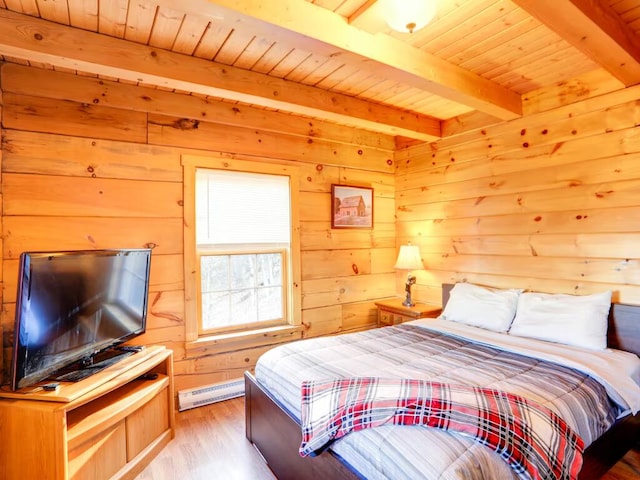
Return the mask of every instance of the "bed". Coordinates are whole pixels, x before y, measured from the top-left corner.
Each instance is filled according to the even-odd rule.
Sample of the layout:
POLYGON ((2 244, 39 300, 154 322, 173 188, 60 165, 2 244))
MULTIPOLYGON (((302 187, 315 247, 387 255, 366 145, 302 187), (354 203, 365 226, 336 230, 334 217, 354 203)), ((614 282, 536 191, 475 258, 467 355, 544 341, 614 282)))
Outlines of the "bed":
MULTIPOLYGON (((301 433, 299 399, 295 398, 306 367, 289 366, 290 370, 283 369, 279 376, 292 382, 282 387, 268 377, 267 370, 280 363, 287 365, 284 353, 288 346, 276 348, 274 353, 269 352, 258 363, 255 376, 247 372, 245 378, 246 436, 257 448, 279 480, 328 478, 337 479, 380 478, 398 478, 413 468, 419 468, 423 478, 430 478, 429 469, 443 467, 427 463, 418 467, 402 464, 406 457, 413 459, 424 451, 440 453, 422 456, 438 459, 445 454, 473 459, 474 467, 454 460, 455 468, 448 472, 434 474, 434 478, 518 478, 512 469, 493 452, 457 435, 423 427, 384 427, 368 429, 347 435, 331 445, 325 452, 314 457, 300 457, 301 433), (360 453, 370 444, 376 452, 383 452, 381 458, 369 459, 360 453), (376 470, 388 467, 385 462, 400 470, 376 470)), ((509 335, 495 335, 493 331, 470 327, 484 337, 467 339, 455 329, 468 326, 455 324, 454 332, 440 331, 426 320, 370 331, 331 337, 345 343, 353 342, 356 352, 355 360, 348 360, 350 371, 341 371, 345 367, 333 362, 329 377, 353 376, 362 373, 366 376, 372 372, 368 351, 357 351, 360 346, 390 345, 403 351, 402 355, 387 352, 377 353, 375 369, 385 376, 394 371, 394 362, 408 351, 426 346, 427 352, 417 353, 421 359, 430 357, 429 348, 435 348, 443 340, 461 343, 452 347, 443 343, 443 349, 452 348, 461 354, 447 361, 463 363, 456 369, 466 374, 476 360, 466 358, 471 351, 496 361, 492 356, 511 357, 519 365, 522 352, 510 351, 506 355, 500 348, 488 344, 494 336, 502 338, 509 335), (359 358, 367 358, 358 368, 359 358)), ((597 423, 603 431, 579 432, 587 438, 579 480, 597 479, 631 448, 640 436, 640 417, 635 406, 636 414, 624 412, 622 406, 614 413, 603 413, 603 422, 597 423)), ((615 304, 608 310, 607 347, 640 355, 640 307, 615 304)), ((333 359, 343 350, 321 346, 307 358, 309 376, 319 376, 323 368, 318 359, 325 355, 333 359)), ((423 371, 438 367, 419 365, 409 358, 400 365, 400 376, 407 376, 406 371, 423 371)), ((297 342, 301 356, 312 352, 315 344, 334 340, 313 339, 297 342)), ((447 306, 453 285, 443 285, 443 306, 447 306)), ((452 382, 458 381, 441 372, 436 377, 452 382)), ((569 378, 572 374, 562 371, 558 378, 569 378)), ((521 383, 531 382, 530 376, 517 379, 521 383)), ((536 364, 546 368, 547 363, 537 360, 536 364)), ((590 382, 593 375, 583 373, 590 382)), ((410 472, 406 478, 418 477, 410 472)), ((522 372, 527 372, 532 367, 524 367, 522 372)), ((578 425, 584 422, 573 419, 578 425)), ((449 462, 444 456, 442 462, 449 462)))

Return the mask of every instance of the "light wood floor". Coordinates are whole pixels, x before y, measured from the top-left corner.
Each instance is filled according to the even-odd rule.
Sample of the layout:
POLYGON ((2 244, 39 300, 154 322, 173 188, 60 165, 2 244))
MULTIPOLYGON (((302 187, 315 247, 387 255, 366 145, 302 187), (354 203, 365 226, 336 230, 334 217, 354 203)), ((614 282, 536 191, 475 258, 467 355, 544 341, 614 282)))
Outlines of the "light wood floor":
MULTIPOLYGON (((210 480, 214 479, 237 480, 276 480, 253 446, 245 439, 244 412, 244 400, 242 397, 177 413, 176 418, 176 437, 135 480, 210 480)), ((640 480, 640 442, 636 448, 630 452, 604 476, 601 480, 640 480)))
POLYGON ((241 397, 176 413, 176 436, 135 480, 276 480, 255 448, 245 439, 244 398, 241 397))

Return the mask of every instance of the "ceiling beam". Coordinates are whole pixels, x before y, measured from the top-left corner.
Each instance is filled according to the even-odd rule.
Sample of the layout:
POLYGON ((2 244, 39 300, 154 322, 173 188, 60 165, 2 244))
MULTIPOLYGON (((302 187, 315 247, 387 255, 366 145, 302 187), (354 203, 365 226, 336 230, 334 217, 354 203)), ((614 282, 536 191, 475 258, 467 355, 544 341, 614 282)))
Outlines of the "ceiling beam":
POLYGON ((515 3, 548 27, 573 46, 581 51, 627 86, 640 84, 640 39, 605 1, 591 0, 513 0, 515 3))
POLYGON ((364 101, 356 98, 213 62, 50 22, 0 8, 0 54, 99 75, 239 101, 245 103, 254 104, 394 136, 404 136, 424 141, 433 141, 440 138, 440 121, 434 118, 364 101))
POLYGON ((304 0, 282 0, 267 2, 259 0, 189 0, 181 3, 182 10, 209 16, 213 22, 222 22, 226 25, 240 24, 250 28, 254 33, 289 42, 298 48, 330 57, 338 56, 350 58, 363 69, 384 77, 443 97, 504 120, 514 119, 522 115, 522 101, 520 95, 498 84, 432 55, 402 41, 381 33, 373 34, 352 26, 341 16, 304 0))
POLYGON ((10 63, 0 64, 0 77, 2 81, 2 94, 10 93, 40 97, 58 100, 68 100, 81 103, 184 118, 298 136, 323 138, 335 142, 355 144, 382 150, 393 150, 396 138, 319 120, 292 121, 292 114, 259 108, 244 107, 234 102, 221 102, 211 101, 204 97, 173 92, 165 90, 70 73, 38 68, 10 63))
POLYGON ((372 33, 388 31, 389 29, 379 10, 379 5, 377 0, 367 0, 364 4, 349 16, 348 23, 362 30, 372 33))

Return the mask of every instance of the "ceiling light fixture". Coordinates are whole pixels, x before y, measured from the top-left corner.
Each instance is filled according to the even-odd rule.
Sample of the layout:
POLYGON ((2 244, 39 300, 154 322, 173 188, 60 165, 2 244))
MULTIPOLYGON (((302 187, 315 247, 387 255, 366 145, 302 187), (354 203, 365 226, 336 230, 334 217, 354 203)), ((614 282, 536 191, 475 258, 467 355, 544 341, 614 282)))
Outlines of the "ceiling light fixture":
POLYGON ((397 31, 405 33, 412 33, 426 26, 433 18, 436 12, 436 0, 378 0, 379 7, 385 20, 389 27, 397 31))

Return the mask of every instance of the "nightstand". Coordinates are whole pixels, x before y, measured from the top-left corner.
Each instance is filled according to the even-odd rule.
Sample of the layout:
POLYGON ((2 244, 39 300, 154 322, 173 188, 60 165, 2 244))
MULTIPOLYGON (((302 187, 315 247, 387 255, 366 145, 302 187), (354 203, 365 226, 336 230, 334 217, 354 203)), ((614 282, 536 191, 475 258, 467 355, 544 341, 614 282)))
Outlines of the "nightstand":
POLYGON ((405 299, 398 298, 374 302, 378 309, 378 326, 380 327, 399 324, 404 322, 421 318, 434 318, 440 315, 441 309, 439 306, 415 302, 417 303, 411 307, 404 306, 402 303, 405 299))

